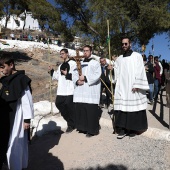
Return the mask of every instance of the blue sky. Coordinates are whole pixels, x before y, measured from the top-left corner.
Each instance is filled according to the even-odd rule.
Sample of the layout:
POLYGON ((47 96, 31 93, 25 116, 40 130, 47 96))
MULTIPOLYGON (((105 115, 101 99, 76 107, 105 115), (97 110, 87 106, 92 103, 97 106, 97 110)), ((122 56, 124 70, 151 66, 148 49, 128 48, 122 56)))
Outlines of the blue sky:
POLYGON ((150 40, 149 44, 146 46, 146 50, 145 52, 146 56, 148 56, 150 51, 152 55, 152 41, 154 45, 154 56, 158 56, 161 55, 161 60, 164 59, 168 61, 170 61, 170 46, 168 48, 168 45, 170 45, 170 41, 169 43, 168 40, 168 39, 166 34, 160 34, 162 35, 158 35, 154 37, 154 38, 150 40))
POLYGON ((50 4, 55 5, 55 0, 46 0, 46 1, 52 3, 50 4))
MULTIPOLYGON (((164 59, 168 61, 170 61, 170 46, 168 48, 168 44, 169 46, 170 44, 170 42, 168 42, 167 35, 165 34, 160 34, 162 35, 157 35, 148 42, 150 43, 146 46, 146 50, 145 53, 147 57, 150 53, 153 54, 152 47, 152 42, 154 45, 154 56, 160 56, 161 54, 161 59, 160 57, 161 60, 164 59)), ((55 5, 55 4, 54 0, 46 0, 49 2, 54 5, 55 5)))

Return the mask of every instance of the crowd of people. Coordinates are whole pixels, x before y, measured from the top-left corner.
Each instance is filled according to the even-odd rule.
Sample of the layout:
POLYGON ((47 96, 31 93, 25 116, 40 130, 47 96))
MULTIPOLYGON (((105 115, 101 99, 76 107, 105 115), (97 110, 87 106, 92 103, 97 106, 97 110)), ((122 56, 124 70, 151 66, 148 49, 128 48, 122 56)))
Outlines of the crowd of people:
MULTIPOLYGON (((7 34, 2 36, 4 37, 2 38, 7 39, 17 40, 24 41, 28 41, 43 42, 45 44, 49 43, 50 44, 54 43, 50 37, 47 37, 43 34, 32 35, 30 32, 20 33, 11 32, 8 36, 7 34)), ((59 46, 61 46, 62 42, 60 40, 56 40, 55 43, 56 44, 59 46)))
POLYGON ((144 54, 142 55, 146 72, 148 82, 149 86, 149 89, 148 98, 151 105, 155 102, 153 101, 157 101, 159 92, 160 90, 164 90, 165 88, 166 81, 165 76, 165 71, 168 71, 170 67, 168 63, 163 59, 161 63, 159 60, 159 57, 157 56, 149 55, 148 58, 148 60, 145 54, 144 54))
MULTIPOLYGON (((88 45, 83 46, 83 58, 79 62, 79 68, 78 65, 78 61, 73 57, 69 57, 68 50, 64 48, 60 52, 60 56, 63 60, 63 62, 56 71, 50 65, 48 71, 52 78, 52 80, 58 80, 58 85, 55 103, 56 106, 67 123, 66 133, 70 133, 75 129, 80 133, 84 133, 86 137, 90 138, 99 134, 101 128, 99 122, 101 114, 101 108, 105 104, 107 109, 113 101, 114 114, 115 118, 114 123, 117 139, 122 139, 126 136, 134 137, 134 136, 147 130, 148 126, 146 111, 148 102, 146 92, 149 91, 149 101, 152 102, 157 99, 158 93, 161 86, 164 87, 165 85, 164 69, 169 69, 169 65, 164 61, 162 61, 162 72, 158 57, 148 56, 148 62, 146 56, 132 50, 131 47, 131 41, 127 36, 122 39, 122 46, 123 54, 118 57, 113 57, 113 61, 109 63, 106 62, 106 58, 101 57, 99 62, 92 57, 92 47, 88 45), (105 90, 106 96, 105 103, 102 97, 103 90, 105 90), (114 102, 113 99, 111 93, 114 93, 114 102)), ((1 52, 0 63, 0 71, 1 75, 0 82, 2 83, 2 87, 0 91, 0 106, 3 116, 0 121, 0 170, 7 158, 7 162, 9 169, 16 170, 20 170, 27 167, 28 163, 28 145, 30 121, 33 117, 33 104, 31 92, 31 82, 30 78, 26 76, 24 71, 19 71, 15 69, 14 61, 10 53, 6 52, 1 52)))

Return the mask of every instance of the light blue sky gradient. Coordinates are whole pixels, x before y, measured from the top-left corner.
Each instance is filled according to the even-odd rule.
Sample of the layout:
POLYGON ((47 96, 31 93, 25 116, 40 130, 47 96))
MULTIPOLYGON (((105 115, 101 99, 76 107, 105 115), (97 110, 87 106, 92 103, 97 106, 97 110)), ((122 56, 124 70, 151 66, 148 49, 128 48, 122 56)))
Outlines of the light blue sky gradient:
POLYGON ((150 52, 152 55, 154 51, 154 57, 155 56, 160 56, 161 54, 161 60, 164 59, 168 61, 170 61, 170 42, 168 42, 168 38, 166 34, 164 33, 165 34, 158 35, 154 37, 154 38, 150 40, 149 44, 146 46, 146 50, 145 52, 146 56, 148 56, 150 52), (153 52, 152 49, 152 41, 154 45, 154 50, 153 52))

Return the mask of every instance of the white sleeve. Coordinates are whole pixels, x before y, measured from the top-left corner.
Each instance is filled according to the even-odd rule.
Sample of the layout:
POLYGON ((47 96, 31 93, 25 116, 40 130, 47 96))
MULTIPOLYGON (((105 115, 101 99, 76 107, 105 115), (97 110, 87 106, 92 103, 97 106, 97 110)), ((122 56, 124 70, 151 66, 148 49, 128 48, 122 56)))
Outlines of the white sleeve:
POLYGON ((79 78, 78 69, 77 71, 77 66, 75 65, 73 69, 72 75, 72 79, 74 86, 75 87, 76 87, 76 83, 79 78))
POLYGON ((163 68, 161 63, 159 61, 160 70, 160 74, 161 76, 163 72, 163 68))
POLYGON ((69 73, 71 73, 72 74, 74 70, 77 66, 76 62, 71 60, 69 63, 70 67, 70 69, 69 73))
POLYGON ((32 119, 34 116, 34 110, 32 97, 29 86, 28 86, 26 90, 24 92, 22 97, 21 98, 21 106, 23 115, 23 119, 32 119))
POLYGON ((89 86, 94 84, 98 81, 100 80, 101 72, 101 67, 99 63, 100 62, 98 62, 94 60, 95 61, 90 61, 93 63, 89 64, 89 65, 87 69, 88 69, 87 74, 85 75, 87 79, 87 84, 88 82, 89 86))
POLYGON ((114 70, 114 79, 113 83, 117 83, 116 82, 118 78, 119 73, 118 75, 119 72, 119 66, 118 68, 119 64, 120 63, 118 63, 120 58, 118 59, 114 62, 114 68, 113 66, 114 70))
POLYGON ((138 55, 136 58, 136 64, 135 71, 136 69, 135 77, 135 81, 132 88, 140 88, 138 89, 148 90, 149 88, 148 81, 146 76, 146 72, 143 64, 143 59, 141 55, 138 55))
POLYGON ((60 73, 61 75, 60 68, 61 65, 60 65, 57 70, 58 71, 54 71, 53 73, 52 80, 57 80, 58 82, 59 79, 60 73))

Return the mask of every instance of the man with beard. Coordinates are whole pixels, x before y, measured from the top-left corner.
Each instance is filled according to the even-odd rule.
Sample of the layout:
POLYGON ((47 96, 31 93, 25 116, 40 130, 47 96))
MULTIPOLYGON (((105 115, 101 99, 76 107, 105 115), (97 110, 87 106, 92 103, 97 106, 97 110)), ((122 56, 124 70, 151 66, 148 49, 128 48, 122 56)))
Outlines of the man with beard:
POLYGON ((115 122, 115 125, 118 132, 118 134, 117 138, 120 139, 124 138, 128 133, 131 137, 133 136, 140 132, 141 132, 145 131, 148 127, 146 114, 147 102, 146 92, 149 88, 145 70, 142 57, 141 54, 138 53, 131 50, 131 43, 129 38, 125 36, 122 40, 122 48, 124 52, 122 56, 121 54, 117 60, 116 59, 115 70, 116 73, 115 76, 116 83, 114 100, 115 122))
POLYGON ((100 62, 96 61, 91 57, 92 53, 92 47, 88 45, 84 46, 83 51, 85 59, 81 62, 82 73, 81 76, 76 67, 73 73, 73 81, 75 85, 74 95, 73 100, 75 104, 76 122, 76 127, 78 131, 86 133, 86 137, 91 137, 98 134, 99 132, 99 116, 100 118, 98 105, 100 100, 100 88, 101 86, 100 81, 101 71, 100 62))

